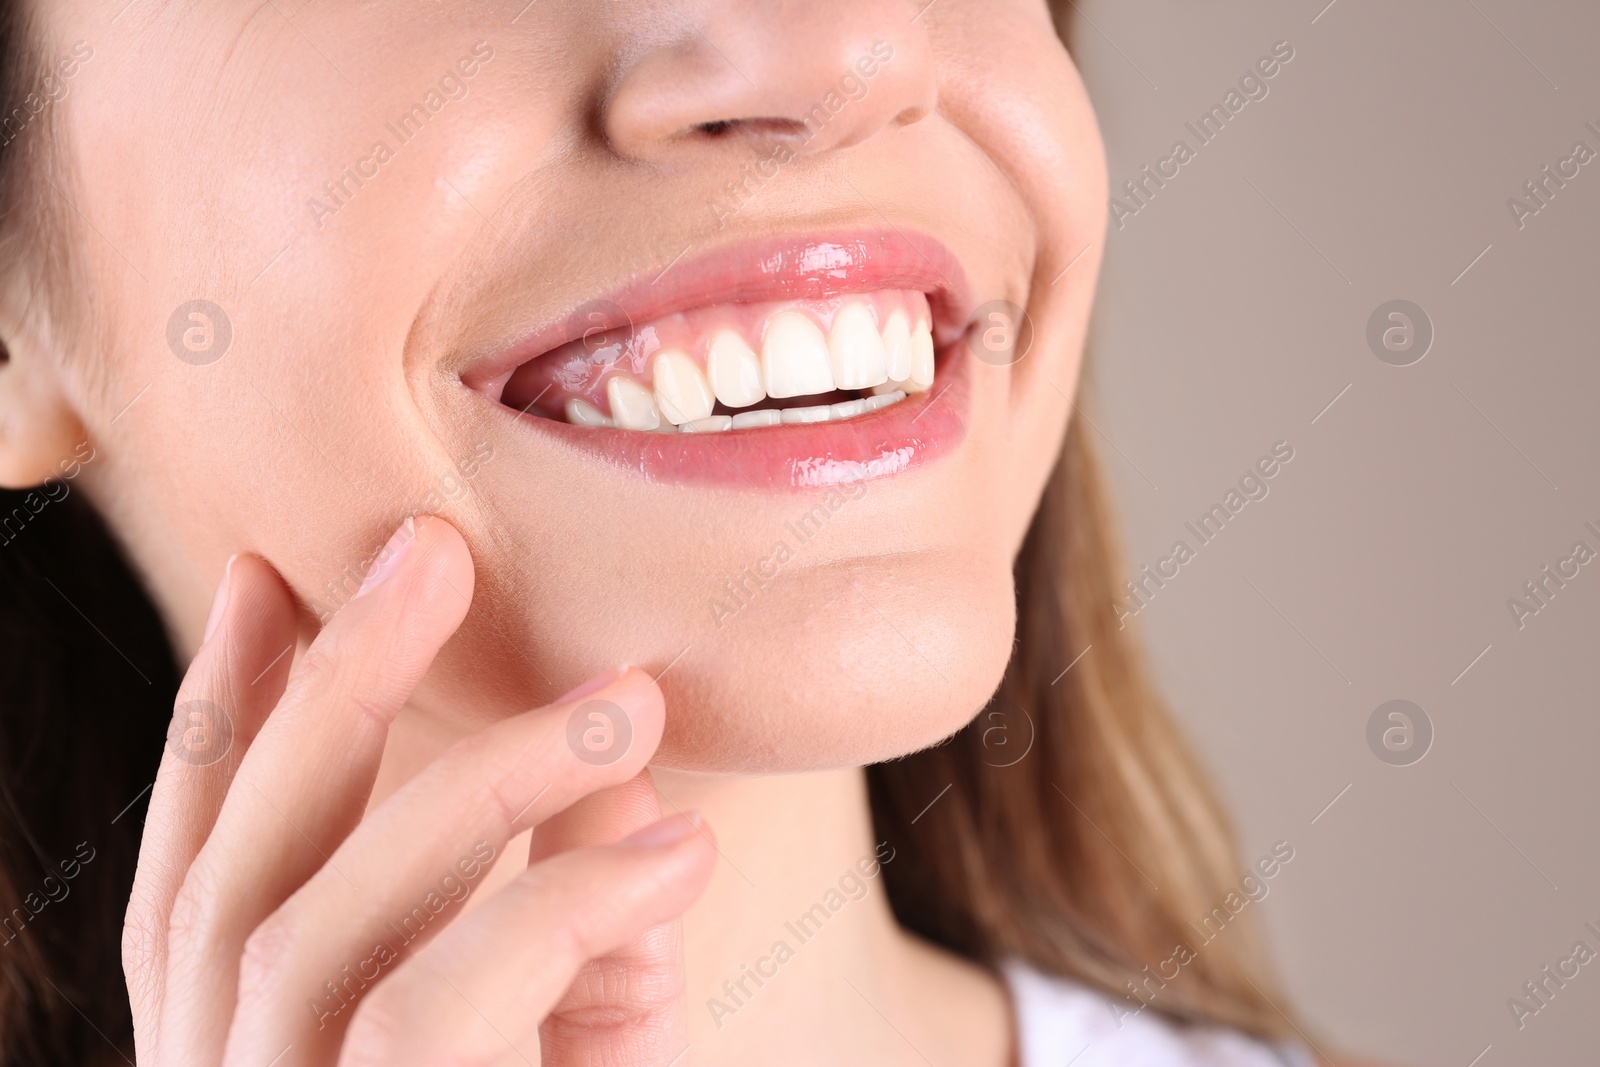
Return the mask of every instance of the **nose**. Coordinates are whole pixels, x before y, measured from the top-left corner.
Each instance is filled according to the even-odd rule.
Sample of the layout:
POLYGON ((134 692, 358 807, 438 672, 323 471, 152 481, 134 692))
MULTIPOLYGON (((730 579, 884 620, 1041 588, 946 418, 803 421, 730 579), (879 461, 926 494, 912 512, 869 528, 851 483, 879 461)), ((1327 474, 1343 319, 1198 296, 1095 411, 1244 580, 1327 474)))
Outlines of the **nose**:
POLYGON ((752 0, 670 0, 662 15, 675 29, 639 47, 612 85, 603 114, 604 131, 614 150, 626 158, 664 164, 704 143, 733 136, 787 142, 796 154, 814 154, 857 144, 886 129, 914 123, 932 113, 937 100, 931 49, 915 6, 905 0, 810 0, 804 4, 752 0))

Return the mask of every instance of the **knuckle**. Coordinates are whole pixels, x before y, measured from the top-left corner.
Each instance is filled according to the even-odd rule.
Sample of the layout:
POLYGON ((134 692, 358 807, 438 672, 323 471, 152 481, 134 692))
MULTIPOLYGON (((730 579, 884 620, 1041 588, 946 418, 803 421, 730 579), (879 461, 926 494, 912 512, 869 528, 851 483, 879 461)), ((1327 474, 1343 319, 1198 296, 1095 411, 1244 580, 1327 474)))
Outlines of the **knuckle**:
POLYGON ((528 809, 534 794, 524 795, 526 787, 516 765, 507 766, 497 733, 490 729, 469 735, 455 742, 441 762, 441 772, 449 781, 477 781, 483 798, 496 818, 508 828, 513 828, 528 809))
POLYGON ((349 643, 330 629, 323 630, 307 649, 290 680, 284 699, 304 700, 329 691, 337 691, 347 686, 349 673, 347 665, 353 651, 344 647, 349 643))
POLYGON ((281 704, 332 699, 345 708, 385 729, 391 724, 395 710, 390 701, 373 695, 371 690, 380 683, 382 676, 370 677, 361 669, 360 659, 365 653, 348 636, 329 629, 320 634, 306 652, 281 704))
POLYGON ((241 1006, 257 1003, 267 1000, 281 983, 289 967, 295 940, 291 924, 279 913, 274 913, 253 930, 247 938, 240 956, 237 997, 241 1006))
POLYGON ((483 787, 497 817, 511 834, 525 827, 518 825, 525 821, 522 814, 529 809, 530 801, 534 798, 521 796, 524 791, 517 782, 509 782, 498 776, 492 776, 486 780, 483 787))
POLYGON ((338 647, 341 643, 337 635, 330 629, 323 630, 309 646, 302 656, 295 672, 294 682, 298 682, 301 686, 320 683, 338 674, 340 659, 338 647))
POLYGON ((572 1037, 637 1032, 668 1025, 684 991, 683 975, 666 956, 650 959, 599 958, 591 960, 580 969, 560 1007, 545 1023, 547 1034, 572 1037))
MULTIPOLYGON (((222 896, 203 859, 196 862, 185 875, 176 895, 168 918, 166 934, 167 949, 170 955, 182 955, 198 950, 203 952, 207 946, 215 941, 222 919, 222 896)), ((154 931, 154 936, 159 937, 159 931, 154 931)))
POLYGON ((388 702, 372 698, 361 692, 352 692, 345 699, 346 705, 357 714, 382 729, 387 730, 392 723, 397 709, 388 702))

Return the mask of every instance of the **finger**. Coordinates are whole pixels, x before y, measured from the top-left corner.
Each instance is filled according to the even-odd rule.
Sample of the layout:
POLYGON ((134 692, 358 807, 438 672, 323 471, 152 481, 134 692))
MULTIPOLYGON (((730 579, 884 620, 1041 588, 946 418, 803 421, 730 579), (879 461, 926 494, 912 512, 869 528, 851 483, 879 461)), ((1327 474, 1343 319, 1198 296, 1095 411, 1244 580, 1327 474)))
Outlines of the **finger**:
POLYGON ((146 816, 135 879, 124 926, 123 957, 137 1035, 145 1042, 155 1031, 157 1005, 161 1004, 170 911, 184 876, 212 827, 241 760, 283 690, 296 637, 293 599, 275 572, 260 559, 242 554, 230 560, 216 594, 207 635, 183 679, 175 703, 176 709, 146 816))
MULTIPOLYGON (((673 816, 618 844, 566 852, 530 868, 476 910, 464 916, 379 985, 356 1010, 341 1063, 384 1063, 401 1067, 456 1063, 549 1063, 540 1057, 538 1024, 587 960, 611 952, 687 909, 708 883, 716 857, 709 838, 699 834, 698 817, 673 816)), ((644 1064, 667 1063, 658 1048, 645 1044, 627 1049, 621 1058, 594 1062, 644 1064)))
MULTIPOLYGON (((689 1042, 681 923, 675 918, 585 963, 540 1027, 541 1067, 587 1067, 600 1064, 673 1062, 689 1042)), ((647 769, 625 784, 588 796, 537 828, 529 854, 532 862, 576 848, 615 842, 661 818, 660 799, 647 769)))
POLYGON ((371 790, 390 723, 464 615, 472 592, 472 562, 459 533, 441 518, 422 517, 405 522, 375 559, 362 588, 319 633, 287 682, 286 692, 241 763, 210 836, 195 859, 174 903, 172 945, 161 1025, 161 1049, 168 1062, 213 1063, 221 1056, 234 1006, 241 955, 250 933, 324 863, 360 818, 371 790))
POLYGON ((662 818, 660 799, 647 768, 621 784, 600 790, 582 798, 539 824, 532 834, 528 859, 529 865, 576 848, 613 843, 662 818))
POLYGON ((367 815, 322 868, 251 935, 240 968, 238 1008, 227 1048, 245 1053, 280 1039, 296 1047, 284 1063, 313 1062, 333 1048, 349 1019, 348 1007, 366 988, 355 968, 381 945, 396 958, 417 951, 458 913, 477 872, 468 869, 498 855, 510 838, 592 792, 636 776, 659 742, 665 711, 660 691, 647 673, 631 668, 608 678, 600 691, 505 720, 461 740, 367 815), (614 727, 614 750, 598 759, 570 731, 594 719, 614 727), (350 982, 338 1010, 325 1013, 306 1010, 311 995, 350 982))

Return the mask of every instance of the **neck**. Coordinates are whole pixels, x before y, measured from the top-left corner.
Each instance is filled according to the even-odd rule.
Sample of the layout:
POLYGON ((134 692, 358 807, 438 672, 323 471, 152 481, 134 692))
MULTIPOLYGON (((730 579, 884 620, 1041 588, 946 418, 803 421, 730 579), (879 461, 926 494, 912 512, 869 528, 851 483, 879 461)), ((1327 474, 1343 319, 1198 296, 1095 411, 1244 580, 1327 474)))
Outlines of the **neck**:
MULTIPOLYGON (((715 832, 721 859, 707 891, 683 917, 691 1059, 699 1067, 757 1063, 774 1067, 819 1063, 917 1067, 953 1065, 995 1067, 1014 1062, 1011 1015, 1003 988, 989 972, 907 933, 893 918, 881 869, 895 863, 895 844, 874 837, 864 770, 853 768, 815 773, 753 777, 716 776, 652 769, 664 812, 699 810, 715 832)), ((446 747, 461 731, 426 716, 403 716, 392 733, 372 802, 380 801, 446 747)), ((501 861, 479 885, 478 900, 515 876, 520 865, 501 861)), ((506 845, 503 857, 527 856, 528 834, 506 845)))
POLYGON ((895 848, 874 837, 863 770, 742 778, 654 771, 664 809, 700 809, 716 833, 722 860, 704 896, 683 916, 691 1039, 696 1064, 845 1064, 1004 1063, 1010 1041, 1007 1007, 998 983, 977 968, 906 933, 892 917, 881 868, 895 863, 895 848))

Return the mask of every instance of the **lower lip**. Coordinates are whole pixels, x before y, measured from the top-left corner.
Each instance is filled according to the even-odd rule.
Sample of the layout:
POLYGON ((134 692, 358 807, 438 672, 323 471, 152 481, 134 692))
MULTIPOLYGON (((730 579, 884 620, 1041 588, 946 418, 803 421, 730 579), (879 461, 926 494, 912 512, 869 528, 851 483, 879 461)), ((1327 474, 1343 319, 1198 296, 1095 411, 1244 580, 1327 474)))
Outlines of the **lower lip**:
POLYGON ((958 344, 939 356, 937 377, 931 390, 870 413, 839 422, 788 425, 711 433, 659 433, 580 427, 561 421, 521 414, 501 405, 503 410, 525 428, 569 448, 657 483, 772 489, 807 489, 883 478, 926 464, 956 448, 965 435, 969 397, 963 355, 958 344))

